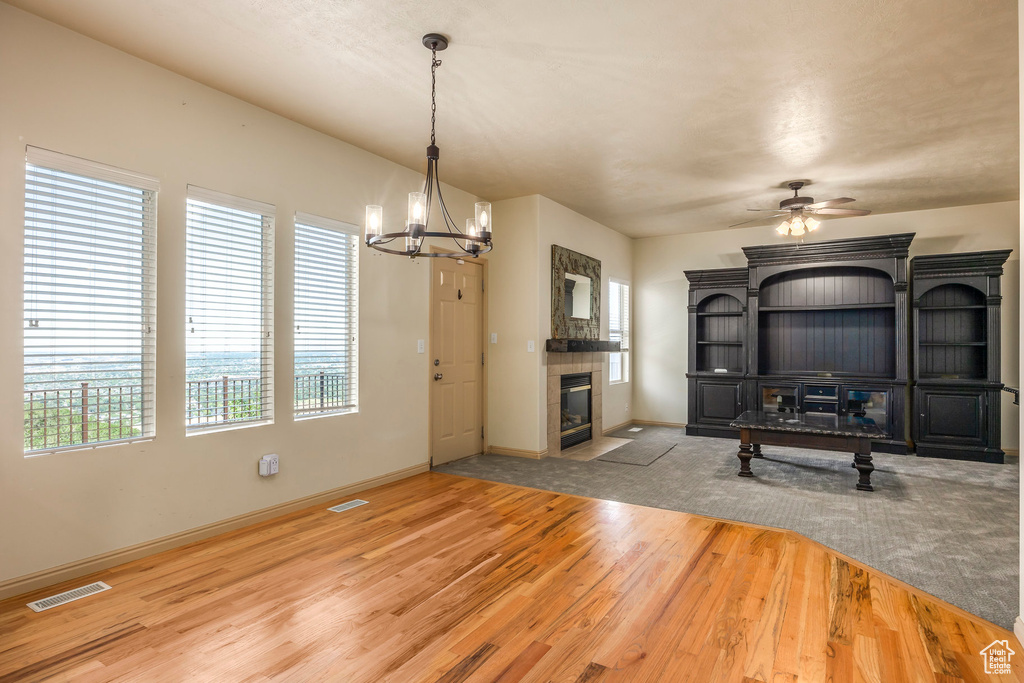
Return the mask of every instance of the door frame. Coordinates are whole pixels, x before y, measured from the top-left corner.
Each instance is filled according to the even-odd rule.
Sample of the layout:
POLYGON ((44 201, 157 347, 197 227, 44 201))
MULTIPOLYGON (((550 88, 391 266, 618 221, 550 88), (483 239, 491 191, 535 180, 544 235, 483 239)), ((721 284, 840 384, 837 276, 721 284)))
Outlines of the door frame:
MULTIPOLYGON (((489 343, 487 334, 489 314, 488 283, 489 264, 485 255, 475 258, 469 257, 462 259, 468 264, 481 266, 481 280, 483 287, 481 323, 480 336, 485 361, 483 365, 481 393, 481 419, 483 428, 482 453, 489 452, 489 432, 487 428, 488 415, 487 406, 488 384, 488 371, 491 357, 487 350, 489 343)), ((431 258, 429 279, 430 283, 428 298, 428 328, 425 365, 428 382, 428 467, 432 467, 434 459, 433 446, 433 393, 429 380, 434 371, 432 363, 433 353, 432 347, 434 318, 433 311, 434 280, 433 275, 433 259, 431 258)), ((432 246, 429 252, 444 253, 457 253, 456 251, 432 246)))

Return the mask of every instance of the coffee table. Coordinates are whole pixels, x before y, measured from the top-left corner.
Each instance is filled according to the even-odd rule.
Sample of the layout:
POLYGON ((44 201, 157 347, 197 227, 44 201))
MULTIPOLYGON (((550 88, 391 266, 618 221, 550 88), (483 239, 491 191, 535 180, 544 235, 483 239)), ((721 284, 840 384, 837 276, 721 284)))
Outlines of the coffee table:
POLYGON ((853 466, 859 471, 858 490, 873 491, 869 476, 874 469, 871 456, 871 440, 881 438, 885 435, 872 419, 845 414, 797 413, 766 411, 746 411, 731 422, 731 426, 740 430, 740 448, 738 454, 741 464, 738 476, 745 477, 754 476, 749 464, 752 458, 762 458, 761 445, 771 445, 845 452, 854 454, 853 466))

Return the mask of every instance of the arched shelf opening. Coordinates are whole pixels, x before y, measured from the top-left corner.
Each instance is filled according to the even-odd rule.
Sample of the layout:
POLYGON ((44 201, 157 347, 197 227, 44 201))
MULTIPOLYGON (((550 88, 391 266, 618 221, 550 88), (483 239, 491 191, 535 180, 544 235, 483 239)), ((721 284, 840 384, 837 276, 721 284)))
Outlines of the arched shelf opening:
POLYGON ((759 290, 758 349, 758 372, 763 375, 803 375, 850 376, 891 379, 896 376, 896 300, 894 282, 888 273, 876 269, 850 266, 803 269, 781 273, 764 280, 759 290))
POLYGON ((935 287, 922 294, 915 305, 917 311, 918 369, 920 379, 984 379, 986 375, 987 337, 987 307, 984 294, 972 286, 952 282, 935 287))
POLYGON ((716 294, 705 298, 697 304, 696 346, 697 348, 697 372, 742 373, 744 355, 743 340, 745 331, 743 304, 740 300, 727 294, 716 294))

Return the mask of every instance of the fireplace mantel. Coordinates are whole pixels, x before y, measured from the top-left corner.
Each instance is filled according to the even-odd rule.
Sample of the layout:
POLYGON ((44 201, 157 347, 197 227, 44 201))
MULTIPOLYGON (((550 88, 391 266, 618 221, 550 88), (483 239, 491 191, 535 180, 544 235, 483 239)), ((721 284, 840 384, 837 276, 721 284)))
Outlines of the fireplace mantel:
POLYGON ((546 351, 550 353, 583 353, 598 352, 603 353, 607 352, 614 353, 620 351, 620 342, 605 341, 581 339, 548 339, 546 342, 546 351))

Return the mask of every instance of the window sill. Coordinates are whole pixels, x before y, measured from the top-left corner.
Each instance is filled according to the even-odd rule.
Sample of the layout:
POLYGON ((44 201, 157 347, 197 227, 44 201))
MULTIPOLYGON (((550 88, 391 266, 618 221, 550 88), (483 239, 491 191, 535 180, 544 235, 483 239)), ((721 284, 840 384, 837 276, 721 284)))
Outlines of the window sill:
POLYGON ((237 430, 270 425, 274 424, 273 418, 265 420, 258 420, 234 423, 226 425, 217 425, 206 427, 195 427, 191 428, 186 425, 186 437, 201 435, 219 432, 233 431, 237 430))
POLYGON ((103 448, 141 443, 151 442, 155 440, 155 436, 147 436, 138 438, 113 440, 88 444, 78 444, 57 448, 42 450, 43 449, 24 452, 24 458, 35 458, 41 456, 51 455, 90 450, 95 450, 103 448))
POLYGON ((333 410, 328 410, 323 412, 298 415, 293 416, 295 422, 312 420, 331 417, 354 414, 358 414, 359 410, 356 406, 355 408, 349 408, 333 410))

